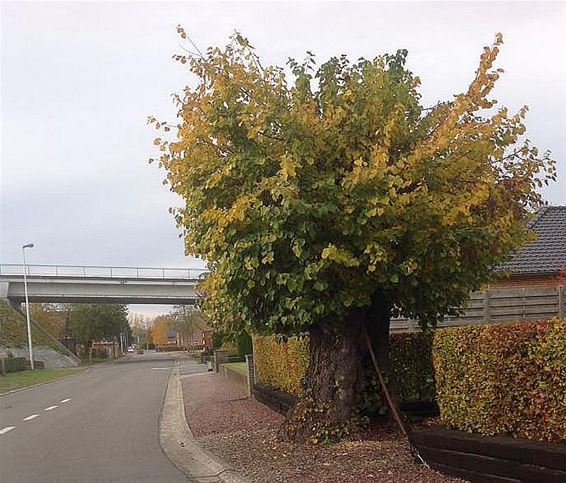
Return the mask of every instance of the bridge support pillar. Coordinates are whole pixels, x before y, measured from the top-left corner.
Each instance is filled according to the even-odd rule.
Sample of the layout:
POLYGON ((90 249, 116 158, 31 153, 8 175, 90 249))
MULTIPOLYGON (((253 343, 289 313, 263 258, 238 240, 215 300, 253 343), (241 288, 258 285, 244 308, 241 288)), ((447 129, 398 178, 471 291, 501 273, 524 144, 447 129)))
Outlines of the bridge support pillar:
POLYGON ((9 299, 8 298, 8 294, 9 282, 0 281, 0 299, 5 300, 9 299))

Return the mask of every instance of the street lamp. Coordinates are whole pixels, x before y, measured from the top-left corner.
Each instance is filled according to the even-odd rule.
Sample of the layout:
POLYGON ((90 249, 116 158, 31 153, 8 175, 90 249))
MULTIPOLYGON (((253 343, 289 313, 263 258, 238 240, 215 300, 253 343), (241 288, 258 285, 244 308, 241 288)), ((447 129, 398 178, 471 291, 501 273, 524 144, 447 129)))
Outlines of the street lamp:
POLYGON ((30 366, 31 370, 34 370, 34 363, 32 347, 32 338, 30 321, 29 304, 28 296, 27 279, 27 269, 25 253, 25 249, 34 247, 34 243, 30 243, 23 245, 22 249, 23 255, 23 263, 24 285, 25 296, 26 314, 27 324, 28 344, 29 350, 30 366))

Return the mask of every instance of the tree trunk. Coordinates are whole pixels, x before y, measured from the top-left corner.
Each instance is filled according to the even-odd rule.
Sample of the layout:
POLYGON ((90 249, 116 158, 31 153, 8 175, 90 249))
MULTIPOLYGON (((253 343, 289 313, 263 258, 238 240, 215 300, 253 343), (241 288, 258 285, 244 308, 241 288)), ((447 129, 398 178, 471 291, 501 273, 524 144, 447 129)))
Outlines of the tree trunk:
POLYGON ((316 442, 338 439, 350 431, 352 410, 359 400, 360 396, 358 388, 362 375, 361 361, 365 353, 361 331, 362 321, 352 316, 341 332, 330 326, 319 326, 310 328, 310 357, 308 370, 303 380, 303 395, 291 410, 280 430, 279 435, 282 440, 300 442, 316 442))
MULTIPOLYGON (((390 361, 390 308, 382 292, 378 291, 373 298, 369 313, 370 322, 368 325, 368 334, 375 354, 377 359, 377 363, 386 381, 388 391, 395 406, 399 407, 396 388, 396 377, 390 361)), ((370 359, 367 364, 372 364, 370 359)))
POLYGON ((354 415, 355 407, 361 402, 364 391, 368 384, 366 378, 368 369, 372 367, 363 331, 364 326, 371 340, 379 365, 387 380, 389 388, 393 391, 393 399, 397 405, 394 390, 394 380, 389 361, 389 343, 390 309, 380 291, 369 308, 352 311, 338 328, 331 326, 318 326, 310 328, 310 357, 308 370, 303 380, 303 394, 289 413, 279 432, 280 439, 286 441, 319 443, 337 440, 349 434, 355 426, 354 415))

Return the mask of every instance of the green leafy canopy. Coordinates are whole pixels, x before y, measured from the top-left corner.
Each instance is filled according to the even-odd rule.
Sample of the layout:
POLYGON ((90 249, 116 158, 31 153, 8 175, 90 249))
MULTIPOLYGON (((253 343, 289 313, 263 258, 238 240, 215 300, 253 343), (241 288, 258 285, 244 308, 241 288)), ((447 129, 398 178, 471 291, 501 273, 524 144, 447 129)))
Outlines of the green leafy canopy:
MULTIPOLYGON (((312 53, 301 63, 290 59, 286 68, 262 65, 248 41, 237 33, 224 49, 210 48, 202 55, 175 56, 197 77, 196 87, 187 87, 175 99, 179 109, 175 138, 156 140, 171 189, 184 199, 184 207, 174 211, 179 226, 183 228, 187 254, 204 257, 212 271, 201 289, 209 295, 203 306, 212 320, 235 332, 296 332, 322 322, 341 324, 350 309, 367 306, 376 290, 382 290, 397 313, 419 319, 423 325, 432 324, 491 277, 494 267, 530 237, 524 222, 541 200, 536 188, 555 178, 554 162, 524 139, 526 106, 514 115, 488 97, 502 71, 493 67, 502 39, 499 33, 493 45, 485 48, 468 90, 430 108, 422 107, 418 79, 406 67, 406 50, 352 63, 344 56, 332 58, 317 68, 312 53)), ((159 129, 170 130, 169 124, 148 118, 159 129)))
POLYGON ((81 343, 86 343, 93 340, 110 340, 115 337, 117 337, 122 333, 129 333, 130 329, 127 318, 127 306, 119 304, 73 304, 70 308, 69 327, 73 336, 81 343))

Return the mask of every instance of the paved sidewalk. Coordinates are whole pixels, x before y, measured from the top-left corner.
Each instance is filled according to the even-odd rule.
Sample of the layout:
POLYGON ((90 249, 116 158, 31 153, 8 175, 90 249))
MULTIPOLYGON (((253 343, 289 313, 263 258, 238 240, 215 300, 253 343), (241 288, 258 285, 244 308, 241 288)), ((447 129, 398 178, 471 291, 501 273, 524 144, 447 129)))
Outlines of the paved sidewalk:
POLYGON ((181 380, 187 421, 194 435, 202 447, 219 457, 251 482, 341 482, 422 482, 430 483, 456 481, 414 463, 402 438, 398 434, 384 433, 374 440, 350 441, 324 446, 299 445, 278 442, 276 437, 277 429, 283 420, 281 416, 262 404, 245 396, 245 388, 232 380, 215 373, 184 376, 181 380))
POLYGON ((186 475, 191 482, 198 483, 247 483, 240 475, 227 465, 219 458, 203 449, 190 430, 186 422, 180 378, 182 368, 186 369, 183 373, 196 374, 202 372, 194 361, 178 358, 175 368, 170 374, 163 406, 159 427, 161 447, 172 463, 186 475))

